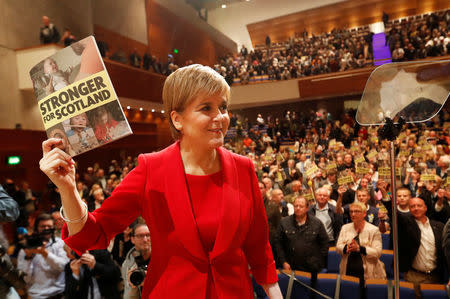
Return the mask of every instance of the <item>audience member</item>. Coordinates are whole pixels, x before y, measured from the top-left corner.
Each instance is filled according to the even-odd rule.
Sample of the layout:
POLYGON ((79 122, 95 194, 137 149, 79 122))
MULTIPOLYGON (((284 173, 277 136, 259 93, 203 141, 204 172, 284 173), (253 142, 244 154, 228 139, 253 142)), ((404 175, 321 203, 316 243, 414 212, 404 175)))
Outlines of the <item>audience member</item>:
POLYGON ((326 261, 328 253, 328 246, 329 242, 328 235, 321 221, 313 215, 308 214, 309 204, 308 200, 301 196, 294 199, 294 214, 283 218, 280 223, 275 244, 279 262, 285 270, 300 270, 310 272, 315 276, 319 272, 326 267, 326 261))
POLYGON ((352 222, 347 224, 343 225, 337 242, 336 249, 342 257, 340 267, 340 274, 354 276, 360 279, 361 298, 365 298, 365 280, 375 278, 382 279, 386 279, 385 265, 379 259, 381 255, 382 247, 381 233, 377 227, 365 221, 366 213, 366 206, 361 202, 355 202, 350 205, 350 215, 352 222))
POLYGON ((43 25, 44 26, 40 28, 40 38, 41 44, 58 43, 60 40, 60 34, 56 26, 52 23, 50 21, 49 17, 43 15, 42 19, 43 25))
POLYGON ((69 260, 64 250, 64 242, 59 238, 54 236, 54 222, 50 214, 41 214, 35 219, 34 231, 42 243, 41 246, 34 248, 25 248, 20 250, 18 257, 18 269, 26 273, 25 280, 28 286, 28 294, 31 299, 58 298, 63 298, 65 285, 64 272, 64 268, 69 260))
POLYGON ((429 219, 426 215, 427 208, 424 201, 420 198, 415 197, 410 199, 409 204, 410 214, 398 214, 399 255, 399 265, 400 271, 405 272, 404 276, 405 280, 414 283, 416 293, 416 297, 420 297, 420 292, 419 285, 422 283, 442 283, 442 280, 445 267, 444 257, 442 243, 442 237, 444 225, 443 223, 429 219))
POLYGON ((106 250, 94 250, 88 251, 79 256, 66 245, 63 246, 70 261, 65 265, 65 284, 64 299, 96 298, 104 298, 119 299, 121 298, 118 285, 121 278, 120 271, 118 267, 111 258, 110 253, 106 250))
POLYGON ((326 187, 321 187, 315 192, 316 198, 316 203, 309 207, 309 214, 314 216, 318 218, 323 224, 327 233, 329 240, 329 246, 335 246, 337 240, 343 223, 342 215, 339 215, 336 211, 336 207, 328 203, 330 196, 330 192, 326 187))
POLYGON ((128 252, 126 257, 122 265, 121 271, 124 282, 124 298, 129 298, 131 299, 140 298, 140 289, 143 279, 140 281, 135 281, 131 278, 132 274, 138 267, 142 267, 142 265, 148 265, 151 255, 151 246, 149 229, 145 223, 138 223, 132 228, 131 235, 131 241, 135 246, 128 252))

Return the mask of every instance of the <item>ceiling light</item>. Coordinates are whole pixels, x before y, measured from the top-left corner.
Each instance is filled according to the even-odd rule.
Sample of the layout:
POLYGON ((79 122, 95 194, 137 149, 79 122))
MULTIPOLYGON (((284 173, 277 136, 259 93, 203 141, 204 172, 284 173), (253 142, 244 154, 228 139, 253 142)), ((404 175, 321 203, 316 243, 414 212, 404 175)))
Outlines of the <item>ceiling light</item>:
POLYGON ((131 107, 129 106, 127 106, 126 109, 130 110, 131 107))
POLYGON ((152 109, 151 112, 155 112, 155 109, 152 109))
POLYGON ((221 6, 222 8, 226 8, 227 7, 226 4, 222 4, 221 6))
POLYGON ((141 111, 143 111, 143 108, 141 107, 138 109, 141 111))
POLYGON ((164 110, 161 110, 161 113, 164 114, 164 110))

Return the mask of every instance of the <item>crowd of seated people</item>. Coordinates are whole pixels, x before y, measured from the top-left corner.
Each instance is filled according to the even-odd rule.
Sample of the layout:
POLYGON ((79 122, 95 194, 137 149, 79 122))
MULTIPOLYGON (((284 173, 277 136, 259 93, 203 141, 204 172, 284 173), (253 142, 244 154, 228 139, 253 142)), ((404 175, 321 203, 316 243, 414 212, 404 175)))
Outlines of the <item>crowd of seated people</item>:
POLYGON ((297 34, 289 40, 282 43, 274 43, 267 47, 257 46, 254 51, 249 52, 244 45, 236 56, 230 54, 221 58, 214 68, 226 78, 227 82, 231 84, 235 81, 245 84, 257 77, 266 80, 284 80, 301 77, 364 67, 373 63, 371 34, 366 27, 356 30, 336 30, 318 35, 308 35, 307 31, 302 34, 297 34))
MULTIPOLYGON (((287 111, 280 117, 263 117, 260 113, 254 121, 232 114, 231 126, 225 147, 253 160, 269 223, 269 238, 277 265, 281 269, 303 270, 314 274, 327 269, 326 259, 329 246, 337 246, 337 252, 343 256, 340 273, 359 277, 363 281, 372 278, 386 278, 385 265, 380 261, 381 249, 381 234, 390 231, 392 212, 389 208, 392 199, 389 191, 390 173, 387 169, 388 142, 380 138, 377 127, 361 127, 354 121, 354 111, 347 112, 339 119, 334 119, 329 113, 321 112, 302 113, 287 111)), ((398 211, 404 214, 398 219, 409 241, 417 241, 412 245, 401 247, 402 255, 410 258, 399 261, 405 279, 415 283, 419 281, 446 283, 450 278, 442 275, 444 265, 440 239, 443 233, 443 227, 450 217, 450 181, 447 177, 450 170, 450 137, 448 132, 450 117, 448 112, 443 111, 428 122, 418 125, 406 124, 396 140, 397 165, 398 211), (420 233, 429 222, 436 234, 434 251, 421 249, 420 233), (423 255, 432 262, 422 264, 418 255, 423 255), (416 230, 410 231, 411 223, 415 225, 416 230)), ((45 206, 33 200, 33 192, 25 185, 20 188, 14 186, 14 182, 8 181, 5 189, 21 202, 23 214, 30 202, 33 207, 21 223, 9 252, 18 262, 19 267, 26 269, 35 256, 45 252, 21 252, 24 236, 40 230, 38 222, 44 221, 47 226, 55 228, 58 237, 62 226, 59 211, 60 203, 57 191, 52 189, 41 197, 52 204, 45 206), (52 217, 38 215, 42 212, 50 213, 52 217)), ((91 211, 101 206, 121 180, 136 166, 136 158, 128 157, 121 162, 115 160, 109 165, 91 165, 77 177, 77 189, 91 211)), ((53 252, 60 254, 63 261, 58 268, 78 272, 81 264, 88 272, 93 258, 102 259, 110 266, 110 258, 118 265, 123 265, 133 245, 147 248, 145 236, 149 233, 137 231, 140 239, 133 238, 132 228, 128 228, 114 239, 108 251, 86 253, 86 257, 74 257, 72 252, 66 248, 67 254, 63 255, 59 244, 53 252)), ((47 287, 38 277, 28 281, 29 293, 38 292, 47 287)), ((111 278, 120 281, 120 275, 111 278)), ((63 279, 57 278, 58 283, 64 283, 63 279)))
POLYGON ((387 39, 392 56, 394 62, 415 60, 430 57, 442 56, 450 54, 450 37, 449 33, 450 19, 450 11, 446 10, 429 14, 413 16, 400 20, 389 21, 386 26, 387 35, 387 39))

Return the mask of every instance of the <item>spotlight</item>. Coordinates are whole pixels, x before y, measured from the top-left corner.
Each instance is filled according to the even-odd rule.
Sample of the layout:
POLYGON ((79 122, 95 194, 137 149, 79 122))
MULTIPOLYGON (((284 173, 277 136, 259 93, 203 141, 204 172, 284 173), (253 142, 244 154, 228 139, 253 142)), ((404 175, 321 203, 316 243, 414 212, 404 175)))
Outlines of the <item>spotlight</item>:
POLYGON ((222 3, 221 8, 226 8, 227 7, 226 4, 223 4, 222 3))
POLYGON ((129 109, 132 107, 128 106, 126 108, 127 110, 131 110, 129 109))
POLYGON ((141 111, 143 111, 143 108, 141 107, 138 109, 141 111))
POLYGON ((161 110, 161 113, 164 114, 164 110, 161 110))
POLYGON ((155 109, 152 109, 151 112, 155 112, 155 109))

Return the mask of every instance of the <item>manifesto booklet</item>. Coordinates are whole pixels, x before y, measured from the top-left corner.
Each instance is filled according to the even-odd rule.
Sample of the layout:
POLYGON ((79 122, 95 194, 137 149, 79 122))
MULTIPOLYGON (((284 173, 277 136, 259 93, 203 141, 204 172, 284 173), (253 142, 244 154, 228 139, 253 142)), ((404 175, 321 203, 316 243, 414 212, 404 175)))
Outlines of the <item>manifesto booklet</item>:
POLYGON ((30 70, 30 74, 44 126, 49 138, 57 137, 63 140, 62 149, 70 155, 74 156, 115 140, 133 134, 121 107, 97 47, 93 36, 88 37, 65 48, 40 62, 30 70))

